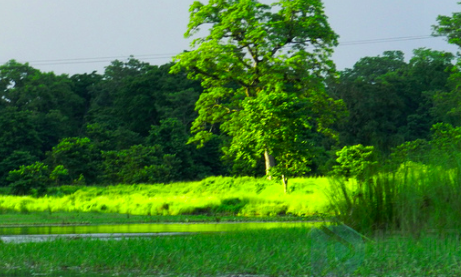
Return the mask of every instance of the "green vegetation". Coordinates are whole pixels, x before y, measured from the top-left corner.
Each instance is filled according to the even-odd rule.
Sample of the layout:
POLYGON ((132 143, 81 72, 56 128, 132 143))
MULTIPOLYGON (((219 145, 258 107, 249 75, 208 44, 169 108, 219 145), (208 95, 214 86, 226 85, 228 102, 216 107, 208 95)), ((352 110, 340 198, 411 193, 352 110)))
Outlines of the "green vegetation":
POLYGON ((325 212, 326 198, 320 189, 328 185, 327 178, 319 178, 293 179, 289 194, 285 195, 281 189, 281 185, 273 181, 246 177, 237 178, 225 177, 211 177, 199 182, 145 185, 123 185, 102 187, 72 186, 57 187, 48 191, 55 195, 36 198, 29 196, 24 197, 4 195, 0 197, 0 209, 26 212, 43 211, 51 213, 60 211, 71 212, 93 212, 144 215, 194 215, 267 216, 285 215, 302 216, 310 216, 325 212))
POLYGON ((334 100, 326 94, 323 79, 334 72, 334 65, 330 58, 338 37, 330 27, 321 2, 308 0, 300 1, 276 1, 269 5, 254 1, 222 1, 212 0, 205 4, 195 1, 190 8, 190 20, 184 37, 191 38, 204 26, 211 26, 207 35, 194 39, 191 45, 192 50, 180 54, 175 57, 176 65, 172 67, 172 72, 176 73, 185 68, 188 72, 188 77, 194 80, 200 80, 204 90, 196 104, 198 115, 192 125, 191 132, 196 135, 189 140, 202 145, 218 132, 229 136, 229 142, 224 149, 225 155, 236 163, 243 162, 254 168, 264 156, 267 176, 280 175, 286 184, 286 176, 304 175, 311 170, 309 166, 319 144, 314 138, 323 135, 332 135, 331 124, 343 114, 342 100, 334 100), (216 130, 210 127, 216 125, 216 130))
MULTIPOLYGON (((235 233, 127 239, 118 241, 112 240, 64 239, 48 242, 16 244, 11 243, 3 244, 0 250, 0 269, 4 272, 13 272, 19 268, 30 273, 59 272, 89 272, 110 275, 114 274, 139 276, 143 274, 175 276, 230 276, 237 274, 272 276, 293 276, 312 275, 311 246, 313 242, 309 236, 308 229, 300 228, 287 229, 254 230, 235 233)), ((417 240, 397 236, 385 238, 378 238, 365 244, 365 258, 353 275, 357 276, 456 276, 460 274, 461 252, 458 236, 452 235, 437 236, 427 235, 417 240)))
MULTIPOLYGON (((55 75, 12 60, 0 67, 0 190, 19 195, 46 195, 46 187, 66 185, 88 185, 141 184, 197 181, 212 176, 250 176, 261 177, 266 174, 282 178, 285 190, 289 193, 288 177, 325 176, 340 166, 345 174, 356 174, 349 167, 355 163, 355 157, 335 156, 337 150, 363 146, 361 162, 384 165, 396 148, 414 141, 430 141, 432 128, 458 127, 460 123, 460 64, 454 64, 455 54, 427 49, 415 49, 408 62, 401 51, 386 51, 380 56, 362 58, 351 68, 336 73, 330 58, 338 37, 329 25, 320 0, 277 1, 268 6, 255 0, 243 1, 227 0, 193 4, 186 36, 194 36, 197 29, 209 24, 209 32, 194 40, 191 50, 177 55, 175 62, 156 66, 131 58, 125 61, 113 61, 102 74, 55 75), (364 156, 373 146, 373 160, 364 156), (199 142, 201 149, 187 142, 199 142)), ((459 44, 459 13, 441 17, 433 28, 435 34, 447 36, 450 43, 459 44)))
MULTIPOLYGON (((374 239, 366 242, 367 255, 356 275, 460 275, 458 238, 445 233, 461 228, 461 60, 451 53, 416 48, 407 62, 401 51, 386 51, 381 56, 361 58, 352 68, 336 72, 330 58, 338 37, 328 24, 321 0, 281 0, 267 6, 256 0, 210 0, 208 4, 193 2, 186 36, 191 36, 203 25, 210 25, 209 34, 193 41, 193 50, 177 55, 175 63, 155 66, 133 59, 112 62, 102 74, 54 75, 11 60, 0 68, 0 224, 84 224, 171 221, 224 221, 245 220, 302 219, 335 215, 335 219, 374 239), (282 177, 282 184, 262 177, 282 177)), ((0 269, 61 270, 72 268, 80 270, 183 275, 262 274, 271 276, 285 274, 312 274, 309 258, 311 241, 305 229, 288 229, 180 237, 149 238, 116 241, 64 240, 43 243, 3 244, 0 250, 0 269)), ((449 43, 461 46, 461 13, 440 17, 433 33, 447 37, 449 43)))

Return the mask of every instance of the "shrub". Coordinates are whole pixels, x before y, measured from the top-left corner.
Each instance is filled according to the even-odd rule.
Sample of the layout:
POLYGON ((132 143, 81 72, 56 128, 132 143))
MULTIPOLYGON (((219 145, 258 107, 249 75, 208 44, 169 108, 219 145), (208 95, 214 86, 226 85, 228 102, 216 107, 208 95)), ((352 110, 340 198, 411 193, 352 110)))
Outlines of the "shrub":
POLYGON ((336 160, 339 165, 333 166, 333 175, 347 178, 345 179, 354 178, 358 180, 363 181, 372 168, 378 163, 373 160, 373 154, 374 146, 364 146, 359 144, 352 146, 346 146, 335 154, 339 157, 336 160))
POLYGON ((7 180, 10 181, 11 193, 17 195, 25 195, 31 193, 34 188, 40 196, 42 194, 46 191, 46 187, 49 185, 48 170, 48 166, 47 166, 40 162, 37 162, 33 164, 28 166, 22 166, 17 170, 10 171, 7 180))

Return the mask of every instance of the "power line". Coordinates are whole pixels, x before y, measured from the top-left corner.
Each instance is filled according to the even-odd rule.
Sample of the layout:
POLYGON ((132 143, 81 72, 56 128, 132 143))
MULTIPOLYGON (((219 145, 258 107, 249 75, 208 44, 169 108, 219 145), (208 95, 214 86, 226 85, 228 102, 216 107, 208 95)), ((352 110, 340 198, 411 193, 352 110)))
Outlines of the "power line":
MULTIPOLYGON (((121 59, 119 58, 125 59, 132 56, 108 56, 108 57, 84 58, 61 59, 49 60, 41 60, 31 61, 28 63, 33 63, 36 65, 61 65, 72 64, 93 63, 110 62, 116 59, 121 59)), ((138 55, 131 55, 135 58, 141 58, 144 60, 150 60, 170 58, 178 53, 166 53, 164 54, 160 54, 138 55)))
POLYGON ((436 37, 429 35, 424 35, 422 36, 413 36, 397 37, 387 38, 377 39, 361 40, 345 42, 340 42, 338 46, 358 45, 369 44, 381 43, 396 42, 404 41, 419 40, 436 38, 436 37))
MULTIPOLYGON (((111 62, 116 59, 125 59, 130 57, 132 56, 106 56, 108 57, 79 58, 62 59, 29 61, 29 63, 39 66, 40 65, 64 65, 81 64, 102 63, 106 63, 111 62)), ((430 35, 421 35, 419 36, 415 36, 393 37, 387 38, 373 39, 350 41, 340 42, 338 47, 347 46, 351 46, 373 44, 385 43, 398 42, 418 40, 431 39, 438 38, 430 35)), ((162 54, 154 54, 134 55, 131 57, 137 58, 142 58, 142 60, 151 60, 166 59, 170 59, 178 53, 164 53, 162 54)))

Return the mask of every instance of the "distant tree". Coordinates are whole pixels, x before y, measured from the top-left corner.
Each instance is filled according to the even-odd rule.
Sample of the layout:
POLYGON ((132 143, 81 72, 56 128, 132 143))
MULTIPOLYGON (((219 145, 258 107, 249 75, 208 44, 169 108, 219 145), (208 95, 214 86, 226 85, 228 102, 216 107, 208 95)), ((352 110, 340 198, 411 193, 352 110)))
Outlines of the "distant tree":
POLYGON ((62 184, 66 181, 70 183, 69 177, 69 173, 67 169, 62 165, 57 165, 50 174, 49 179, 54 182, 55 185, 57 186, 62 184))
POLYGON ((448 42, 457 46, 461 47, 461 12, 453 12, 452 16, 440 15, 437 17, 438 24, 432 26, 433 28, 433 35, 440 36, 445 36, 448 40, 448 42))
POLYGON ((369 171, 378 163, 374 159, 373 154, 374 146, 364 146, 359 144, 352 146, 346 146, 336 153, 337 157, 336 162, 337 160, 338 165, 334 165, 332 173, 338 176, 342 176, 348 179, 351 178, 356 178, 359 182, 364 181, 373 174, 369 171))
POLYGON ((352 145, 361 144, 374 146, 376 151, 389 154, 392 148, 410 140, 430 138, 430 129, 436 119, 431 112, 434 106, 433 95, 447 88, 449 75, 446 70, 451 67, 453 55, 449 53, 423 49, 416 49, 409 63, 405 62, 403 53, 399 51, 386 51, 382 56, 361 58, 352 69, 347 69, 340 73, 339 82, 330 82, 328 88, 330 94, 338 98, 343 99, 349 112, 349 116, 338 124, 342 145, 352 145))
POLYGON ((24 195, 32 193, 32 190, 35 190, 37 195, 42 195, 46 190, 46 188, 49 184, 48 170, 48 166, 40 162, 33 163, 35 164, 25 166, 25 165, 20 166, 20 168, 16 170, 10 171, 7 179, 10 181, 11 192, 16 195, 24 195))
POLYGON ((38 161, 38 157, 34 156, 28 151, 14 150, 13 152, 4 156, 2 160, 0 160, 0 186, 7 186, 8 184, 7 179, 9 172, 18 169, 23 165, 28 165, 32 164, 37 161, 38 161))
POLYGON ((90 108, 91 100, 95 91, 95 89, 98 85, 103 79, 103 75, 97 74, 95 71, 89 74, 86 73, 82 74, 75 74, 70 77, 71 84, 70 85, 73 92, 77 95, 83 99, 83 104, 80 110, 76 114, 76 120, 80 121, 79 125, 84 129, 85 123, 85 118, 90 108))
POLYGON ((87 117, 87 123, 91 124, 98 123, 103 123, 113 131, 121 127, 137 133, 144 137, 147 136, 151 125, 159 123, 159 115, 155 104, 159 99, 158 67, 131 58, 126 62, 114 61, 107 67, 103 76, 103 80, 96 85, 92 90, 93 94, 89 111, 87 117))
POLYGON ((52 168, 56 168, 56 166, 63 166, 68 172, 69 180, 78 180, 82 174, 88 184, 95 184, 99 182, 99 178, 101 174, 101 165, 102 159, 100 149, 88 138, 83 138, 73 137, 71 138, 65 138, 48 153, 47 162, 52 168))
POLYGON ((114 130, 106 124, 102 123, 95 123, 86 125, 86 133, 89 138, 102 150, 106 151, 115 150, 120 150, 127 149, 134 145, 143 144, 145 141, 145 139, 139 135, 139 134, 121 126, 114 130))
POLYGON ((6 186, 5 180, 10 170, 18 169, 22 165, 27 165, 43 157, 44 155, 41 151, 43 144, 43 142, 37 131, 32 112, 24 111, 19 111, 14 107, 7 107, 0 110, 0 182, 0 186, 6 186))
POLYGON ((43 152, 51 150, 51 147, 57 144, 59 140, 65 137, 77 135, 81 127, 84 110, 84 99, 72 91, 72 85, 71 81, 67 75, 55 75, 53 72, 45 73, 33 68, 28 64, 22 64, 12 60, 0 67, 0 107, 13 107, 21 111, 28 111, 32 113, 35 127, 35 129, 43 143, 39 150, 43 152))
POLYGON ((121 183, 126 184, 149 183, 167 183, 176 180, 182 179, 177 170, 180 160, 176 159, 174 155, 164 154, 159 145, 151 146, 135 145, 128 149, 117 151, 103 151, 104 181, 110 184, 116 184, 121 183))
POLYGON ((310 157, 310 133, 315 132, 332 133, 329 127, 338 115, 337 110, 341 109, 341 103, 328 98, 324 91, 323 81, 326 74, 334 72, 334 65, 329 58, 333 48, 337 43, 337 37, 328 24, 321 1, 313 0, 278 1, 269 6, 254 0, 237 1, 233 0, 220 1, 210 0, 207 5, 197 1, 191 6, 190 20, 185 37, 192 37, 202 26, 210 26, 209 35, 194 40, 192 44, 193 50, 176 56, 177 64, 172 67, 172 72, 177 73, 185 68, 189 73, 188 77, 195 80, 201 80, 204 90, 196 104, 198 115, 192 126, 192 132, 196 134, 190 141, 202 144, 212 138, 214 130, 218 129, 231 137, 230 145, 226 150, 227 155, 231 155, 237 159, 247 159, 253 166, 264 155, 266 163, 266 173, 269 177, 274 168, 283 175, 303 174, 309 170, 307 164, 310 157))
MULTIPOLYGON (((436 106, 433 111, 435 115, 442 120, 455 126, 461 126, 461 61, 459 58, 456 65, 452 69, 450 78, 451 90, 441 91, 434 95, 434 99, 436 106)), ((439 36, 445 36, 450 43, 461 47, 461 12, 456 12, 449 16, 441 15, 437 17, 438 24, 433 26, 433 34, 439 36)))

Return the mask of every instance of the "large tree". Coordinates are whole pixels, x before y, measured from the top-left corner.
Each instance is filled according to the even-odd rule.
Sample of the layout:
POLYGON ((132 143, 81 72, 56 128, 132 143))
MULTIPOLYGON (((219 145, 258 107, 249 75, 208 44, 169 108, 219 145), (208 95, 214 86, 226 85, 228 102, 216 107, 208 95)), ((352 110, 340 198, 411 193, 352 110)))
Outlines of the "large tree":
MULTIPOLYGON (((461 126, 461 59, 458 58, 456 66, 452 68, 450 79, 450 82, 452 86, 452 90, 448 92, 440 92, 434 95, 434 99, 436 106, 435 112, 442 120, 456 126, 461 126)), ((461 48, 461 12, 456 12, 449 16, 440 15, 437 19, 438 24, 433 26, 434 35, 446 37, 449 43, 456 45, 461 48)))
POLYGON ((193 50, 175 56, 177 63, 172 69, 173 73, 185 69, 189 72, 188 77, 192 79, 201 80, 204 90, 196 104, 198 116, 193 123, 191 130, 195 135, 191 141, 202 143, 210 139, 216 130, 229 135, 231 139, 228 148, 224 151, 237 159, 246 159, 253 164, 264 155, 266 162, 266 173, 269 177, 273 169, 282 174, 303 174, 309 170, 308 164, 313 155, 313 133, 331 134, 329 127, 342 108, 341 102, 333 100, 326 95, 323 81, 325 76, 334 72, 334 63, 329 59, 338 37, 330 27, 325 16, 322 2, 318 0, 280 0, 270 5, 263 4, 256 0, 210 0, 207 5, 197 1, 190 7, 190 20, 185 37, 191 37, 198 32, 201 27, 210 27, 208 35, 193 40, 191 46, 193 50))

